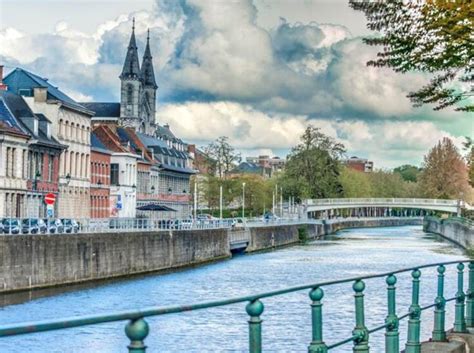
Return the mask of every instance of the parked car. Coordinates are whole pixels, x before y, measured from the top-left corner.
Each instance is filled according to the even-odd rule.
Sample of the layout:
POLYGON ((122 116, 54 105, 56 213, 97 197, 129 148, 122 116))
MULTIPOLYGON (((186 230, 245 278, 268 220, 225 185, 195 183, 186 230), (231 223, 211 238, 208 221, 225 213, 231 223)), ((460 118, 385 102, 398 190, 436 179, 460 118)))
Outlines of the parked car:
POLYGON ((2 224, 3 232, 6 234, 19 234, 20 232, 20 223, 18 219, 10 218, 6 218, 2 220, 2 224))
POLYGON ((73 219, 61 219, 61 221, 63 225, 63 231, 66 233, 77 233, 79 230, 79 224, 73 219))
POLYGON ((21 225, 21 230, 23 234, 33 234, 46 233, 47 229, 47 226, 43 220, 44 219, 32 218, 27 218, 22 220, 21 225))
POLYGON ((232 219, 231 227, 234 228, 242 228, 244 227, 244 223, 242 218, 234 218, 236 219, 232 219))
POLYGON ((57 233, 63 233, 64 231, 64 227, 60 219, 44 219, 44 221, 47 227, 47 232, 52 234, 57 233))

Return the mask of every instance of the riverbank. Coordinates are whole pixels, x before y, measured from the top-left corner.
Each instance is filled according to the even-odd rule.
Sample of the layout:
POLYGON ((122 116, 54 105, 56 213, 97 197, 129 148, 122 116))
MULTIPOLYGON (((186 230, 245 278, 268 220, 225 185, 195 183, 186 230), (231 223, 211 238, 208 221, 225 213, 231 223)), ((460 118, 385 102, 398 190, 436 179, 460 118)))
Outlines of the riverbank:
POLYGON ((454 217, 446 219, 442 219, 435 217, 425 217, 423 221, 423 230, 426 232, 431 232, 437 234, 469 251, 474 251, 474 227, 473 223, 467 221, 457 217, 454 217))
MULTIPOLYGON (((154 272, 167 271, 174 269, 199 265, 231 257, 230 229, 214 229, 212 230, 186 230, 174 231, 83 234, 27 235, 10 235, 0 236, 0 293, 14 292, 122 277, 154 272)), ((378 218, 376 219, 345 219, 287 225, 276 225, 246 228, 248 243, 246 251, 251 252, 264 250, 301 243, 301 232, 307 234, 308 239, 314 239, 348 228, 398 226, 407 225, 421 225, 421 218, 378 218)))

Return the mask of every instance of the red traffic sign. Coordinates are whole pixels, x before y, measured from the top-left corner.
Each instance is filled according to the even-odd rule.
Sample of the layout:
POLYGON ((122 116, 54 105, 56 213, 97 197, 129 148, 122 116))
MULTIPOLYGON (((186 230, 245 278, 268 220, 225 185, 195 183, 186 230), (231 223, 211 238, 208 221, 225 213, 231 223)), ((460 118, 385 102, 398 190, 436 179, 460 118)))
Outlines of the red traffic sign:
POLYGON ((55 194, 51 193, 49 193, 45 195, 44 200, 47 205, 54 205, 54 204, 56 200, 56 198, 55 194))

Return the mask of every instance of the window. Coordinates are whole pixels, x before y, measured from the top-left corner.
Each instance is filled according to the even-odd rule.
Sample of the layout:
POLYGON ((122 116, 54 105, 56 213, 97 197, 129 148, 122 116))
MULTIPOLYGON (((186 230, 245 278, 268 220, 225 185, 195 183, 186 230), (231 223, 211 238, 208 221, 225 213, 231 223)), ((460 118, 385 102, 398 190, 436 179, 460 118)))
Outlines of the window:
POLYGON ((127 84, 127 103, 128 105, 132 105, 133 103, 133 87, 130 83, 128 86, 127 84))
POLYGON ((53 177, 54 161, 54 155, 49 155, 48 162, 48 181, 51 182, 53 181, 53 177))
POLYGON ((113 185, 119 185, 119 165, 116 163, 112 163, 110 166, 110 184, 113 185))

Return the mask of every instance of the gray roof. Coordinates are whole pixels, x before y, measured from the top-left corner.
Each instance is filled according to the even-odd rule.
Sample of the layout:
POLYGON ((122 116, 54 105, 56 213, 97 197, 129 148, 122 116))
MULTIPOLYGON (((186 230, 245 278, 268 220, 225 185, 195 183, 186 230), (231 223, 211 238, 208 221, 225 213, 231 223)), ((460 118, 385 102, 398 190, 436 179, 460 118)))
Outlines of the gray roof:
POLYGON ((152 87, 155 89, 158 87, 156 83, 154 72, 152 56, 151 54, 149 42, 149 29, 148 31, 147 42, 143 59, 142 63, 141 74, 141 78, 145 87, 152 87))
POLYGON ((137 47, 135 37, 134 26, 133 24, 132 32, 129 43, 125 60, 122 72, 120 76, 121 79, 128 78, 133 78, 140 79, 140 71, 138 55, 137 47))
POLYGON ((81 102, 80 104, 95 113, 95 117, 107 117, 120 118, 120 103, 112 102, 81 102))
POLYGON ((86 114, 92 115, 90 111, 75 101, 59 89, 48 82, 48 79, 40 77, 32 73, 20 68, 16 68, 4 78, 4 82, 8 87, 8 91, 18 94, 20 94, 20 90, 29 91, 26 95, 33 96, 33 89, 41 87, 47 88, 47 98, 61 101, 64 104, 69 107, 80 111, 86 114))
POLYGON ((50 124, 50 120, 43 114, 34 114, 22 97, 11 92, 5 91, 0 91, 0 96, 14 116, 21 130, 37 140, 39 144, 47 145, 54 148, 65 148, 66 146, 61 144, 53 137, 48 137, 45 131, 43 131, 40 123, 38 129, 38 133, 36 134, 21 120, 34 118, 40 121, 44 121, 50 124))
POLYGON ((90 136, 91 136, 91 150, 93 150, 104 153, 108 154, 112 154, 112 151, 108 150, 107 148, 95 134, 93 131, 90 136))

